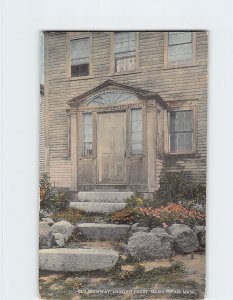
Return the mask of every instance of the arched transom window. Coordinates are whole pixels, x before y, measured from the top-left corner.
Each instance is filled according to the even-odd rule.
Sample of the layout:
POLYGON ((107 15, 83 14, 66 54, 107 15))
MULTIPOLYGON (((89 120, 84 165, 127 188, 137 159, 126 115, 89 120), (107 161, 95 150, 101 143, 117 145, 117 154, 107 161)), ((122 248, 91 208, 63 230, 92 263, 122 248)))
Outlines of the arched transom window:
POLYGON ((95 96, 87 102, 87 107, 107 106, 122 105, 120 104, 125 105, 130 104, 139 103, 139 101, 137 97, 133 94, 127 92, 121 91, 109 91, 102 93, 95 96))

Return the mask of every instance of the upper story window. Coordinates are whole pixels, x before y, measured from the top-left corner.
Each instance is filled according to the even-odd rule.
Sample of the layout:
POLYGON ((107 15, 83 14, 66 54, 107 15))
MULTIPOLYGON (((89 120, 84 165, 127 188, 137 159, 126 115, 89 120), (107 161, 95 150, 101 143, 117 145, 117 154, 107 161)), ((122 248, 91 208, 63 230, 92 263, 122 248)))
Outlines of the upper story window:
POLYGON ((81 38, 79 39, 75 39, 70 41, 71 57, 71 77, 89 76, 90 72, 90 38, 81 38))
POLYGON ((132 109, 131 112, 131 153, 134 155, 141 154, 143 153, 142 140, 142 109, 132 109))
POLYGON ((115 72, 122 72, 134 70, 136 69, 136 33, 134 32, 116 32, 114 36, 115 54, 115 72))
POLYGON ((192 153, 193 151, 193 111, 191 110, 183 110, 181 111, 174 111, 170 112, 170 128, 169 132, 170 140, 170 153, 182 154, 187 153, 192 153))
POLYGON ((186 65, 191 64, 195 62, 194 43, 195 43, 194 34, 191 32, 168 32, 166 43, 167 43, 166 56, 166 64, 169 65, 186 65))

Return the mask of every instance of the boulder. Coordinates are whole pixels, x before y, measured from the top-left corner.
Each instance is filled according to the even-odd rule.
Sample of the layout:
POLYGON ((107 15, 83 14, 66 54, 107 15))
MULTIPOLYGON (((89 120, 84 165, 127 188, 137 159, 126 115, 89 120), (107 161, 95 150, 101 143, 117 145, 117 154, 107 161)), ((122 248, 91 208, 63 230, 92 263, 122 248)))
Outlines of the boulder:
POLYGON ((174 241, 175 251, 178 253, 190 253, 195 251, 199 248, 199 244, 197 236, 195 232, 190 228, 186 225, 182 224, 174 224, 168 228, 167 232, 173 236, 174 237, 174 241))
POLYGON ((39 255, 39 266, 41 270, 61 272, 59 271, 66 272, 92 271, 97 270, 109 270, 114 267, 117 262, 119 258, 119 253, 115 251, 101 248, 81 249, 74 249, 63 248, 59 249, 44 249, 40 250, 39 255))
POLYGON ((205 211, 205 209, 203 205, 199 204, 195 204, 191 207, 194 209, 200 212, 204 213, 205 211))
POLYGON ((65 242, 64 235, 60 233, 55 233, 53 234, 54 240, 54 245, 59 247, 63 247, 65 246, 65 242))
POLYGON ((154 234, 155 234, 155 235, 160 237, 162 235, 166 235, 167 233, 164 228, 160 227, 155 227, 157 228, 153 228, 150 232, 154 234))
POLYGON ((130 237, 128 243, 128 250, 131 256, 138 258, 142 260, 147 260, 163 258, 167 258, 171 256, 173 249, 173 237, 167 234, 158 238, 154 233, 137 232, 130 237))
POLYGON ((72 234, 75 228, 76 227, 66 221, 59 221, 61 222, 57 222, 52 225, 51 228, 53 234, 58 233, 64 234, 63 235, 66 243, 72 234))
POLYGON ((197 235, 199 242, 200 246, 205 247, 206 243, 206 233, 205 226, 199 226, 195 225, 193 228, 193 230, 197 235))
POLYGON ((42 218, 42 222, 45 222, 49 224, 47 225, 51 225, 50 226, 54 224, 54 221, 50 218, 42 218))
POLYGON ((138 226, 140 227, 132 228, 131 231, 132 234, 138 232, 149 232, 149 227, 142 227, 138 226))
POLYGON ((76 228, 77 227, 79 231, 86 239, 91 240, 107 240, 120 241, 128 237, 128 233, 131 227, 130 225, 105 224, 103 223, 83 223, 81 224, 77 224, 76 228))
POLYGON ((39 249, 48 248, 52 247, 53 243, 53 239, 52 231, 50 227, 47 222, 39 222, 39 249))

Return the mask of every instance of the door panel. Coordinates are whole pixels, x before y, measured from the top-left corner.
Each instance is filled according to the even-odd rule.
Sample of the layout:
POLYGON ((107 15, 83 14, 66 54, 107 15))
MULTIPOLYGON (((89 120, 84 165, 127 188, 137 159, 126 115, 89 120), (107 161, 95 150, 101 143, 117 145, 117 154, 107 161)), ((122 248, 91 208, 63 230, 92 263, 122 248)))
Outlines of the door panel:
POLYGON ((125 160, 126 138, 126 118, 125 113, 121 112, 117 112, 115 113, 107 113, 99 114, 98 125, 98 134, 97 138, 98 148, 98 175, 99 183, 125 183, 126 172, 125 169, 125 160))

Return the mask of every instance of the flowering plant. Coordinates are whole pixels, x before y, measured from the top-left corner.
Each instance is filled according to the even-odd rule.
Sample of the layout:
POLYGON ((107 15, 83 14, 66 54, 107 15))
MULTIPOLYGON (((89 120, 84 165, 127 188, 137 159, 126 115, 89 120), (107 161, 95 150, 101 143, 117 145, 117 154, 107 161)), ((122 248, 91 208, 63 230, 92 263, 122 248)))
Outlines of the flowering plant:
POLYGON ((139 211, 144 220, 144 222, 148 224, 149 225, 159 225, 165 227, 172 224, 177 223, 183 223, 187 225, 201 225, 205 224, 205 213, 198 211, 194 209, 190 209, 186 208, 180 204, 177 204, 171 203, 169 204, 160 208, 139 208, 139 211))

